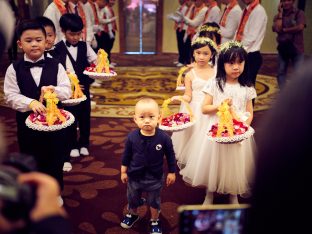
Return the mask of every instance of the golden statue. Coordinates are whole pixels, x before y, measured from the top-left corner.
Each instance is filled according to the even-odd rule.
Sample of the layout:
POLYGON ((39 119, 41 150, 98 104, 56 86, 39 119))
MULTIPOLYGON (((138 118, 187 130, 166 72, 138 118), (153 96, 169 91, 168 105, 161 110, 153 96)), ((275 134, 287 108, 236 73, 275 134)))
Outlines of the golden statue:
POLYGON ((219 116, 219 120, 217 133, 216 137, 221 137, 222 132, 228 131, 229 136, 233 136, 234 134, 233 117, 230 108, 228 104, 228 101, 223 101, 221 105, 218 108, 218 110, 217 115, 219 116))
POLYGON ((43 98, 46 102, 46 121, 48 125, 49 126, 54 125, 54 123, 58 120, 60 120, 63 124, 66 120, 66 118, 62 115, 60 111, 57 107, 57 104, 59 100, 57 97, 56 93, 55 93, 49 89, 43 94, 43 98))
POLYGON ((84 95, 81 89, 79 84, 79 80, 77 76, 75 75, 77 74, 71 73, 67 73, 68 76, 71 82, 72 96, 70 96, 74 99, 80 98, 84 95))
POLYGON ((108 56, 106 52, 104 51, 106 50, 100 49, 99 48, 97 55, 96 68, 96 72, 98 73, 102 73, 102 72, 106 73, 110 73, 109 64, 108 56))

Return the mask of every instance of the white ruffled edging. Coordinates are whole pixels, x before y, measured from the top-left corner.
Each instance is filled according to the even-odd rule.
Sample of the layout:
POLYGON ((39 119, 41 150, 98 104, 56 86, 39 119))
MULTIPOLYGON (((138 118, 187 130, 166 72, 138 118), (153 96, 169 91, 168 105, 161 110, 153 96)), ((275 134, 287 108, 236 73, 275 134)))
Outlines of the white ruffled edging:
POLYGON ((75 117, 69 112, 64 110, 62 111, 66 113, 66 119, 67 119, 64 123, 56 125, 48 126, 40 124, 34 123, 30 120, 30 116, 27 118, 25 122, 27 127, 28 127, 34 130, 41 131, 55 131, 60 130, 69 126, 74 123, 75 119, 75 117), (69 115, 69 119, 68 117, 69 115))
POLYGON ((237 135, 235 135, 231 137, 213 137, 209 135, 208 134, 208 139, 212 141, 214 141, 219 143, 228 144, 238 143, 252 136, 255 132, 253 128, 249 126, 247 131, 243 134, 237 135))
POLYGON ((118 75, 117 74, 114 70, 109 73, 102 73, 92 72, 84 70, 83 74, 87 75, 91 78, 94 79, 105 80, 109 80, 118 75))
POLYGON ((177 86, 176 89, 178 91, 184 91, 185 90, 185 86, 177 86))
POLYGON ((88 98, 84 95, 82 97, 74 99, 70 99, 62 101, 60 102, 64 105, 62 106, 72 106, 77 105, 83 101, 84 101, 88 98))
POLYGON ((181 125, 170 126, 172 127, 166 126, 159 124, 159 129, 161 129, 165 131, 175 132, 176 131, 180 131, 185 129, 194 125, 196 121, 191 121, 193 122, 189 122, 181 125))

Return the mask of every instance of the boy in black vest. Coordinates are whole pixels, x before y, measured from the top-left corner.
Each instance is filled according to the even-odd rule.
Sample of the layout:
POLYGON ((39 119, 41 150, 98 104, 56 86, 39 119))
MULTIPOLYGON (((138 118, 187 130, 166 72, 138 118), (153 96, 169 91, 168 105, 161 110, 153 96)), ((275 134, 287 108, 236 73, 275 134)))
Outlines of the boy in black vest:
POLYGON ((80 16, 73 14, 64 14, 60 19, 60 25, 65 37, 66 38, 55 45, 56 58, 61 62, 67 71, 76 74, 82 87, 83 91, 87 98, 87 100, 82 102, 78 105, 72 107, 68 107, 67 110, 74 114, 75 118, 75 123, 70 127, 71 135, 70 137, 71 141, 71 148, 70 157, 79 157, 80 155, 89 155, 88 146, 89 148, 90 128, 90 116, 91 112, 90 97, 90 84, 94 81, 87 76, 83 74, 84 69, 96 61, 97 57, 96 54, 89 44, 81 40, 83 26, 83 22, 80 16), (79 141, 77 138, 77 124, 79 127, 79 141))
POLYGON ((62 130, 51 132, 34 131, 26 126, 25 121, 28 116, 32 111, 36 113, 44 113, 46 110, 44 105, 38 101, 42 91, 48 88, 55 91, 60 101, 69 99, 71 95, 71 90, 70 83, 63 66, 56 59, 45 57, 44 55, 46 39, 46 33, 44 28, 37 20, 28 20, 20 23, 17 28, 18 45, 24 52, 24 57, 10 65, 6 72, 4 83, 4 88, 5 100, 10 107, 17 111, 16 115, 17 127, 17 134, 19 146, 22 153, 33 155, 37 163, 38 170, 48 174, 57 179, 62 190, 63 187, 63 175, 62 168, 66 146, 64 137, 66 137, 62 130))
POLYGON ((39 16, 35 19, 44 26, 47 35, 46 39, 45 54, 45 56, 54 57, 54 47, 56 36, 56 30, 53 21, 48 18, 44 16, 39 16))
MULTIPOLYGON (((46 44, 45 49, 45 53, 44 51, 45 56, 52 57, 57 57, 57 55, 55 51, 55 47, 54 44, 56 37, 55 26, 52 20, 44 16, 38 16, 36 19, 37 21, 43 25, 47 34, 46 44)), ((72 165, 70 162, 70 152, 71 148, 67 147, 68 148, 66 153, 65 155, 63 167, 63 171, 68 172, 72 170, 72 165)), ((67 146, 69 145, 68 143, 67 146)))

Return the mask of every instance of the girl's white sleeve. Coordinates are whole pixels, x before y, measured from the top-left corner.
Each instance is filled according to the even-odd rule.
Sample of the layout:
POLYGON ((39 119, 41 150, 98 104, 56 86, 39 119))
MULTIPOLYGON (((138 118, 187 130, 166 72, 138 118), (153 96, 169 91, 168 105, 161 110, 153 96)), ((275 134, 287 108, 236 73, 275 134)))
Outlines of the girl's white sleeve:
POLYGON ((256 91, 254 87, 248 87, 247 90, 247 96, 248 100, 249 100, 253 99, 257 97, 257 95, 256 91))

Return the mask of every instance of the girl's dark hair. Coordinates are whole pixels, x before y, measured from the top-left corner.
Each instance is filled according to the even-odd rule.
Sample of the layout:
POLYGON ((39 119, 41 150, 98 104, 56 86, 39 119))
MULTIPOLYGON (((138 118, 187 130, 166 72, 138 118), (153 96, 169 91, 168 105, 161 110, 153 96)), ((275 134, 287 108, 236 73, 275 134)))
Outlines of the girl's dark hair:
MULTIPOLYGON (((210 60, 213 66, 215 65, 215 61, 217 52, 216 49, 209 43, 204 41, 202 42, 198 42, 191 45, 192 53, 192 58, 194 62, 195 60, 193 56, 193 54, 194 50, 207 46, 208 46, 211 51, 212 54, 210 60)), ((211 40, 213 41, 212 38, 211 40)))
POLYGON ((17 39, 20 40, 23 33, 28 30, 38 30, 42 31, 45 37, 46 37, 46 32, 44 26, 37 21, 38 20, 32 19, 26 19, 28 20, 23 20, 17 25, 16 30, 17 39))
POLYGON ((81 31, 83 28, 83 22, 80 16, 79 16, 75 14, 67 13, 63 15, 62 15, 60 19, 60 26, 62 29, 62 30, 66 32, 66 31, 77 32, 81 31))
POLYGON ((208 22, 204 24, 203 24, 200 29, 199 36, 202 37, 207 37, 215 41, 217 45, 220 45, 221 41, 220 27, 216 22, 208 22), (208 28, 214 28, 214 30, 208 30, 208 28))
POLYGON ((220 52, 218 59, 218 69, 216 77, 218 87, 222 93, 225 85, 226 81, 225 63, 235 63, 237 59, 241 62, 245 61, 244 71, 242 73, 238 78, 238 81, 241 86, 247 86, 249 87, 253 85, 251 81, 248 78, 248 68, 247 53, 245 49, 243 47, 239 46, 233 46, 228 49, 226 49, 220 52))
POLYGON ((55 34, 56 31, 55 26, 53 22, 53 21, 48 18, 44 16, 39 16, 35 19, 45 27, 49 26, 52 27, 52 28, 55 34))

